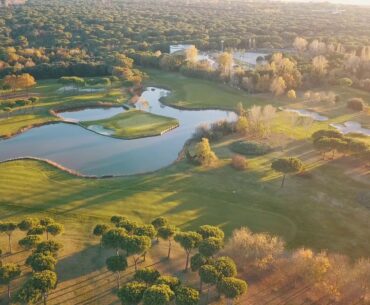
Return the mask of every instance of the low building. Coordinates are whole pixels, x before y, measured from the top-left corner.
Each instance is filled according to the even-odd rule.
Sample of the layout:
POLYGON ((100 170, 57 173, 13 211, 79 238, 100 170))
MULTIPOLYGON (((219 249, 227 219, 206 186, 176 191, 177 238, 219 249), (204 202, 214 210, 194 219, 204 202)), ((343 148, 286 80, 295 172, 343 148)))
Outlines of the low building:
POLYGON ((194 47, 194 45, 190 44, 180 44, 176 45, 170 45, 170 54, 172 54, 178 52, 183 52, 192 47, 194 47))

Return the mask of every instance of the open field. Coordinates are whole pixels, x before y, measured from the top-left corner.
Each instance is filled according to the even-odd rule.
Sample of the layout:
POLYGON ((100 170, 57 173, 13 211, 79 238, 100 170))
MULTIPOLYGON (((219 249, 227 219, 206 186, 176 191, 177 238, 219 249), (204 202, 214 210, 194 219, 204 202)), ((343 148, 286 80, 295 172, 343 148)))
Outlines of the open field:
POLYGON ((107 119, 94 121, 80 122, 80 124, 86 127, 93 125, 96 125, 114 131, 113 136, 126 139, 144 137, 160 135, 164 132, 178 126, 178 121, 175 119, 157 115, 139 110, 130 110, 107 119))
MULTIPOLYGON (((168 217, 171 222, 185 230, 194 229, 203 224, 220 225, 228 235, 236 228, 246 226, 257 232, 268 232, 284 237, 289 248, 308 247, 318 250, 323 249, 348 255, 354 258, 366 256, 370 253, 370 225, 368 221, 370 214, 368 203, 370 183, 370 170, 362 163, 349 157, 324 162, 313 148, 309 136, 316 130, 327 128, 329 123, 357 120, 367 127, 369 123, 369 116, 364 113, 357 113, 346 109, 346 99, 364 94, 359 90, 347 89, 342 92, 344 97, 339 104, 308 104, 299 100, 293 102, 285 99, 271 100, 268 95, 252 96, 230 89, 224 91, 221 85, 163 72, 162 76, 154 73, 150 83, 173 89, 172 94, 164 101, 178 106, 233 109, 240 100, 246 106, 271 103, 277 106, 312 109, 329 117, 327 122, 299 122, 286 112, 279 112, 272 126, 273 134, 267 141, 271 141, 276 150, 263 156, 248 158, 248 170, 238 172, 230 166, 231 144, 242 139, 238 136, 229 136, 211 144, 220 159, 218 164, 211 168, 195 167, 184 160, 152 174, 106 179, 85 179, 68 174, 44 162, 31 160, 20 160, 0 164, 0 205, 0 221, 19 220, 27 216, 51 216, 65 225, 66 233, 58 239, 65 245, 57 268, 60 283, 57 290, 50 295, 50 304, 119 304, 113 292, 114 278, 104 267, 104 261, 110 252, 97 248, 98 240, 91 235, 92 227, 99 222, 107 222, 112 215, 120 214, 145 223, 160 215, 168 217), (293 175, 288 177, 284 188, 280 189, 281 177, 270 169, 272 159, 283 156, 296 156, 303 160, 308 176, 293 175)), ((308 287, 284 287, 280 296, 275 292, 278 286, 275 282, 260 284, 250 279, 252 286, 245 302, 240 304, 259 304, 270 300, 272 305, 286 304, 308 287)), ((184 263, 183 252, 176 247, 174 260, 165 264, 160 263, 166 250, 159 244, 152 249, 147 264, 153 264, 164 272, 178 274, 186 282, 194 286, 198 285, 191 273, 184 275, 180 271, 184 263)), ((4 260, 23 262, 28 253, 17 248, 16 241, 23 233, 18 233, 13 237, 17 254, 6 256, 4 260)), ((50 109, 61 104, 53 102, 55 95, 47 98, 43 99, 38 108, 50 109)), ((81 98, 71 96, 65 98, 63 106, 81 98)), ((6 235, 0 237, 0 249, 6 249, 6 235)), ((36 109, 34 114, 22 114, 37 119, 40 113, 36 109)), ((9 126, 16 129, 21 127, 13 122, 9 126)), ((92 102, 95 93, 85 100, 92 102)), ((18 115, 7 120, 18 120, 18 115)), ((339 92, 344 89, 330 88, 339 92)), ((132 122, 126 118, 125 123, 132 122)), ((127 273, 132 272, 132 266, 127 273)))

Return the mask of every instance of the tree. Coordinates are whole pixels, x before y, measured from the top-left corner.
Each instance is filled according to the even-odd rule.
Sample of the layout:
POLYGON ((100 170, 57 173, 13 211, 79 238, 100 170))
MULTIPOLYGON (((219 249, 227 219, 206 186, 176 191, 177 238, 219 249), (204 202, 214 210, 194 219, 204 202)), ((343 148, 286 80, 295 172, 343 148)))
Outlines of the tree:
POLYGON ((123 244, 123 248, 125 248, 127 252, 128 255, 133 255, 133 259, 135 268, 135 271, 137 271, 137 266, 139 258, 150 249, 151 245, 151 240, 149 237, 145 236, 131 236, 127 235, 124 239, 123 244))
POLYGON ((8 241, 9 253, 12 253, 11 237, 13 232, 16 230, 17 226, 18 225, 14 222, 7 222, 5 223, 0 223, 0 231, 1 233, 5 233, 8 237, 8 241))
POLYGON ((54 271, 57 262, 55 258, 49 254, 40 253, 34 252, 33 254, 26 259, 26 265, 30 266, 34 272, 40 272, 46 270, 54 271))
POLYGON ((211 258, 205 256, 200 253, 197 253, 191 257, 190 262, 190 267, 193 272, 197 271, 201 268, 200 267, 206 264, 210 264, 211 260, 211 258))
POLYGON ((18 87, 22 89, 27 89, 36 85, 36 83, 35 78, 31 75, 27 73, 24 73, 19 76, 18 77, 18 87))
POLYGON ((328 272, 331 265, 326 253, 323 252, 316 254, 311 250, 302 248, 297 250, 293 253, 291 263, 291 267, 295 270, 296 274, 309 282, 314 282, 315 284, 322 281, 326 273, 328 272))
POLYGON ((40 236, 36 235, 29 235, 23 238, 24 239, 19 240, 18 244, 23 248, 27 250, 35 248, 41 241, 41 240, 40 236))
POLYGON ((36 83, 34 77, 27 73, 24 73, 20 75, 8 75, 4 78, 3 83, 11 88, 14 92, 18 89, 27 89, 35 85, 36 83))
POLYGON ((221 294, 225 295, 226 298, 231 299, 231 302, 228 304, 233 304, 233 300, 237 299, 238 298, 242 295, 246 293, 247 289, 247 283, 244 281, 236 278, 230 277, 223 277, 217 286, 218 289, 221 294))
POLYGON ((29 232, 28 230, 27 235, 43 235, 45 233, 46 229, 46 227, 42 225, 38 224, 29 229, 29 232))
POLYGON ((297 97, 295 90, 292 89, 287 92, 287 97, 290 99, 296 99, 297 97))
POLYGON ((42 297, 44 305, 48 304, 47 303, 47 299, 49 291, 55 289, 57 285, 57 276, 55 272, 47 270, 44 271, 40 272, 38 272, 33 274, 31 280, 30 278, 31 286, 37 291, 39 291, 42 297))
POLYGON ((276 171, 283 173, 283 178, 281 186, 282 187, 284 186, 285 178, 287 174, 291 173, 295 173, 300 171, 303 169, 303 165, 300 159, 291 157, 289 158, 281 158, 276 160, 272 162, 271 168, 276 171))
POLYGON ((169 225, 168 219, 164 217, 158 217, 154 219, 151 223, 157 230, 162 227, 169 225))
POLYGON ((134 221, 130 220, 126 218, 124 218, 116 224, 116 227, 119 228, 123 228, 127 233, 132 234, 134 233, 134 231, 138 226, 138 224, 134 221))
POLYGON ((315 57, 314 57, 312 61, 312 65, 313 73, 319 77, 320 77, 324 76, 327 72, 328 65, 328 61, 324 56, 320 55, 315 57))
POLYGON ((119 290, 118 295, 119 299, 121 300, 122 304, 132 305, 136 305, 140 303, 143 297, 144 293, 147 288, 146 284, 144 283, 134 281, 123 285, 123 287, 119 290))
POLYGON ((187 61, 191 62, 195 62, 197 60, 198 52, 197 48, 194 46, 192 46, 190 47, 185 50, 185 56, 187 61))
POLYGON ((203 225, 199 227, 200 228, 196 231, 203 237, 201 238, 206 239, 212 237, 222 240, 224 239, 224 233, 220 228, 216 226, 207 225, 203 225))
POLYGON ((134 229, 133 234, 135 235, 142 236, 146 236, 152 239, 157 235, 157 231, 153 225, 152 224, 149 224, 145 225, 138 226, 134 229))
POLYGON ((167 258, 170 259, 171 252, 172 246, 172 240, 178 230, 175 226, 167 225, 158 228, 158 233, 157 231, 158 237, 168 241, 168 251, 167 258))
MULTIPOLYGON (((93 231, 93 235, 100 237, 103 237, 101 236, 103 235, 109 230, 109 226, 105 224, 98 224, 94 227, 93 231)), ((100 247, 102 247, 102 238, 100 240, 100 247)))
POLYGON ((218 56, 217 61, 219 69, 219 71, 223 74, 227 76, 230 76, 232 68, 233 61, 233 57, 232 54, 227 52, 223 52, 218 56))
POLYGON ((280 96, 280 95, 284 94, 285 91, 287 87, 284 78, 283 78, 279 76, 279 77, 274 78, 272 82, 270 87, 270 91, 276 96, 280 96))
POLYGON ((199 245, 199 253, 207 257, 213 257, 216 253, 222 249, 223 245, 223 240, 215 237, 211 237, 201 241, 199 245))
POLYGON ((48 241, 49 233, 54 236, 62 234, 62 233, 64 230, 64 226, 62 224, 56 223, 51 223, 53 224, 49 224, 46 228, 47 239, 48 241))
POLYGON ((237 268, 235 262, 229 257, 224 256, 216 259, 212 264, 221 275, 221 276, 226 277, 232 277, 236 276, 237 272, 237 268))
POLYGON ((38 244, 36 248, 36 252, 46 254, 46 255, 49 254, 56 258, 58 256, 58 252, 63 248, 63 245, 53 240, 48 240, 50 241, 44 241, 38 244))
MULTIPOLYGON (((203 283, 211 285, 216 285, 221 275, 217 269, 212 265, 207 264, 202 266, 201 266, 198 272, 199 273, 200 281, 200 291, 202 291, 202 289, 203 283)), ((207 300, 208 298, 209 292, 209 288, 207 294, 207 300)))
POLYGON ((293 42, 293 47, 298 51, 302 53, 303 52, 307 49, 307 48, 308 43, 307 40, 301 37, 296 37, 294 43, 293 42))
POLYGON ((185 271, 189 270, 188 269, 189 261, 189 257, 193 249, 196 249, 199 245, 202 239, 202 237, 199 233, 190 231, 186 232, 182 232, 175 235, 175 241, 179 243, 186 253, 186 258, 185 271))
POLYGON ((117 226, 121 221, 127 220, 127 218, 123 216, 117 215, 113 215, 115 216, 112 216, 110 220, 113 224, 117 226))
POLYGON ((239 228, 241 229, 234 230, 231 237, 228 241, 223 252, 235 260, 239 266, 243 266, 249 263, 259 268, 263 269, 272 264, 278 256, 279 257, 284 251, 284 242, 281 238, 265 233, 253 233, 247 228, 239 228))
POLYGON ((237 132, 243 135, 247 135, 249 127, 249 123, 247 118, 244 116, 239 116, 238 121, 237 119, 236 125, 235 127, 237 132))
POLYGON ((159 271, 153 268, 149 267, 139 270, 137 270, 134 275, 134 279, 139 282, 143 282, 148 286, 149 286, 155 283, 160 276, 160 275, 159 271))
POLYGON ((12 281, 18 277, 20 276, 21 272, 20 266, 12 263, 8 263, 1 266, 0 267, 0 285, 7 285, 7 289, 8 297, 9 301, 11 298, 11 291, 10 286, 12 281))
POLYGON ((41 218, 40 221, 40 225, 44 226, 45 227, 46 227, 56 222, 55 221, 55 220, 49 217, 43 217, 45 218, 41 218))
POLYGON ((169 286, 173 292, 177 293, 177 291, 181 286, 181 281, 176 277, 165 275, 166 276, 161 276, 156 280, 155 284, 159 285, 161 284, 169 286))
POLYGON ((192 288, 186 287, 181 287, 177 290, 176 295, 176 305, 197 305, 200 299, 199 292, 196 290, 192 288))
POLYGON ((109 257, 106 261, 107 269, 112 272, 117 274, 117 286, 119 290, 120 288, 120 272, 121 272, 127 269, 128 265, 126 257, 122 255, 117 255, 109 257))
POLYGON ((169 286, 165 285, 154 285, 150 287, 144 292, 143 299, 143 305, 167 305, 173 299, 175 295, 173 291, 171 290, 169 286))
POLYGON ((216 162, 218 159, 214 152, 212 151, 211 147, 207 138, 202 138, 200 142, 196 145, 196 159, 200 165, 205 166, 209 166, 216 162))
POLYGON ((102 235, 102 243, 104 247, 109 248, 115 249, 117 257, 119 254, 119 249, 122 248, 123 242, 125 237, 126 239, 127 235, 125 231, 125 230, 120 228, 121 229, 113 229, 109 230, 102 235))
POLYGON ((38 224, 39 224, 39 220, 36 218, 32 218, 28 217, 23 220, 18 224, 18 228, 22 231, 28 231, 38 224))

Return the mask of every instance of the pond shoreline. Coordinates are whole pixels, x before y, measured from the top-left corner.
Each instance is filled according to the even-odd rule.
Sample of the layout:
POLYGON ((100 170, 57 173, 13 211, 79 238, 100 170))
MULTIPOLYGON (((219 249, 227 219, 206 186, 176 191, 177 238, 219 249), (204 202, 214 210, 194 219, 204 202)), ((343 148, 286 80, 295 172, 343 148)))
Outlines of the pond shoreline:
MULTIPOLYGON (((92 108, 91 106, 85 107, 59 107, 50 112, 52 121, 35 124, 22 129, 19 134, 33 127, 39 127, 53 123, 55 127, 38 128, 27 136, 23 136, 19 139, 4 142, 4 149, 1 153, 3 161, 25 159, 42 160, 77 176, 86 177, 117 177, 151 173, 167 167, 184 158, 185 154, 185 149, 191 141, 194 129, 201 124, 210 124, 219 120, 236 120, 235 112, 228 111, 212 110, 205 107, 206 111, 198 109, 192 109, 195 111, 180 111, 179 107, 165 106, 160 99, 171 93, 166 90, 150 87, 142 93, 142 97, 151 101, 151 113, 177 119, 161 129, 145 131, 151 135, 144 136, 137 133, 132 137, 125 137, 113 135, 89 126, 89 118, 103 110, 88 112, 82 116, 77 114, 64 116, 58 112, 80 109, 92 108), (160 151, 164 145, 168 145, 165 155, 161 155, 160 151), (135 162, 139 158, 150 163, 135 162), (153 156, 162 156, 156 159, 152 161, 153 156), (178 132, 169 132, 177 128, 178 132), (79 131, 80 126, 85 133, 79 131), (168 136, 160 137, 168 132, 168 136), (77 162, 77 158, 81 158, 81 162, 77 162), (109 151, 109 146, 115 149, 109 151), (111 160, 107 156, 114 156, 111 160), (111 166, 117 162, 118 166, 111 166), (148 141, 144 138, 153 138, 148 141), (54 143, 51 148, 49 143, 54 143), (96 136, 86 134, 95 134, 96 136)), ((113 109, 106 114, 116 113, 118 111, 113 109)), ((93 108, 101 108, 96 103, 93 108)), ((103 107, 113 106, 106 103, 103 107)), ((123 105, 112 105, 117 108, 123 105)))

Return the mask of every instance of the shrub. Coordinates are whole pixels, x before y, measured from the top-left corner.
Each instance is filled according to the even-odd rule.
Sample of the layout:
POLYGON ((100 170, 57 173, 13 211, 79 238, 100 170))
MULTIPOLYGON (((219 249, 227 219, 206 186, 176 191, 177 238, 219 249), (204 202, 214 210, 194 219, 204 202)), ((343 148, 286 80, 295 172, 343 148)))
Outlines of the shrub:
POLYGON ((209 166, 215 163, 218 159, 214 152, 212 151, 211 147, 207 138, 202 138, 202 139, 196 146, 196 159, 200 165, 205 166, 209 166))
POLYGON ((231 163, 232 167, 238 170, 246 170, 247 168, 247 161, 245 157, 241 155, 233 155, 231 163))
POLYGON ((353 110, 356 111, 363 111, 365 108, 365 103, 363 99, 361 98, 353 98, 349 100, 348 99, 347 106, 348 108, 353 110))
POLYGON ((28 100, 32 103, 37 103, 39 100, 39 98, 37 97, 30 97, 28 100))
POLYGON ((252 141, 240 141, 233 143, 231 146, 231 150, 239 154, 249 156, 256 156, 263 155, 271 151, 272 149, 271 147, 265 144, 252 141))
POLYGON ((338 80, 338 84, 342 87, 351 87, 353 85, 353 81, 349 78, 342 78, 338 80))
POLYGON ((15 101, 15 105, 19 107, 27 105, 31 103, 31 102, 30 100, 20 99, 15 101))
POLYGON ((291 89, 293 90, 289 90, 287 93, 287 97, 290 99, 296 99, 297 96, 295 90, 291 89))

